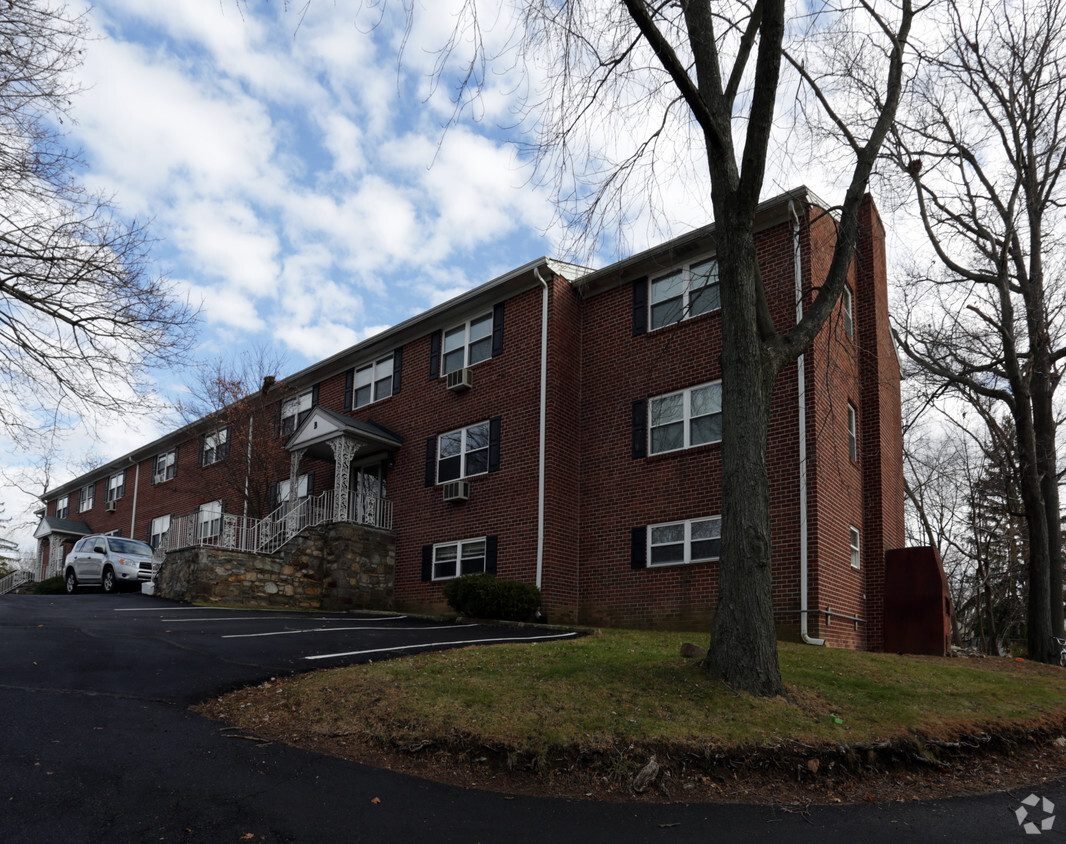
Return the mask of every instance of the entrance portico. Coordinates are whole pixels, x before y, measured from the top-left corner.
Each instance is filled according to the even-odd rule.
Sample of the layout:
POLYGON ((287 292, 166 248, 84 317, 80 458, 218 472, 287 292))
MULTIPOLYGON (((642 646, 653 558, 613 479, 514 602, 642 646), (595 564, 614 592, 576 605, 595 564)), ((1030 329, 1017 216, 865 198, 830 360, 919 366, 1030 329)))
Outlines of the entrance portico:
POLYGON ((384 463, 403 443, 402 438, 374 422, 358 420, 316 405, 285 445, 290 454, 289 510, 293 511, 298 491, 299 467, 305 456, 334 462, 333 520, 375 524, 380 527, 392 526, 381 524, 385 503, 384 463), (373 472, 360 473, 360 482, 352 490, 352 469, 354 462, 364 466, 375 466, 373 472), (375 477, 376 483, 368 482, 375 477))

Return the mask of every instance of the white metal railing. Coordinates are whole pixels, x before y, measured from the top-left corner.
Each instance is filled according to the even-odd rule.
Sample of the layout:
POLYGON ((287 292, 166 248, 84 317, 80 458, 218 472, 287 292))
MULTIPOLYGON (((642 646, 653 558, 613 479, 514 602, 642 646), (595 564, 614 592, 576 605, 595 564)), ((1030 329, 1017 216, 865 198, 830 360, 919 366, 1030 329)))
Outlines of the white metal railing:
MULTIPOLYGON (((287 501, 261 520, 226 513, 210 518, 201 512, 172 518, 170 528, 163 537, 159 547, 160 552, 168 552, 183 548, 205 546, 259 553, 274 553, 288 541, 307 528, 337 521, 333 491, 327 490, 319 495, 302 499, 292 506, 287 501)), ((349 495, 348 505, 339 520, 386 529, 392 529, 392 503, 389 499, 353 494, 349 495)))
POLYGON ((0 579, 0 595, 9 593, 23 584, 34 580, 34 576, 31 572, 19 569, 9 574, 0 579))

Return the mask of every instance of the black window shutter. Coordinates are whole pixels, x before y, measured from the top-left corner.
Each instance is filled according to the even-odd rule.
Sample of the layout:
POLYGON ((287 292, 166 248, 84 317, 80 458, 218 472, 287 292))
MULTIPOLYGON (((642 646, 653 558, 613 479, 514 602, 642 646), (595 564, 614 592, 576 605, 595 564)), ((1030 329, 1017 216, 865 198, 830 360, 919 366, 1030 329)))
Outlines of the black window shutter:
POLYGON ((442 331, 438 330, 430 334, 430 369, 429 380, 431 381, 440 377, 440 362, 442 335, 442 331))
POLYGON ((426 445, 425 487, 430 487, 434 486, 436 481, 437 441, 437 436, 431 436, 427 438, 426 445))
POLYGON ((402 347, 398 347, 393 354, 393 366, 392 393, 395 394, 399 392, 401 388, 402 354, 402 347))
POLYGON ((645 457, 647 452, 647 432, 646 428, 647 420, 646 401, 642 399, 632 402, 632 431, 631 454, 633 459, 645 457))
POLYGON ((230 450, 230 431, 228 426, 225 428, 226 434, 225 440, 219 449, 220 453, 220 459, 228 457, 230 450))
POLYGON ((94 506, 99 499, 98 495, 100 482, 99 481, 94 483, 94 490, 93 488, 94 496, 94 506))
POLYGON ((308 495, 310 497, 314 495, 314 485, 315 477, 314 472, 308 472, 308 481, 307 485, 308 495))
POLYGON ((175 446, 173 450, 174 456, 174 475, 176 478, 178 467, 179 447, 175 446))
POLYGON ((421 577, 422 581, 428 581, 432 580, 432 556, 433 550, 431 545, 423 545, 422 550, 421 577))
POLYGON ((486 536, 485 561, 485 572, 491 574, 497 574, 498 537, 496 535, 486 536))
POLYGON ((198 458, 198 462, 199 466, 204 467, 204 456, 205 438, 205 434, 201 434, 199 437, 198 458))
POLYGON ((632 286, 633 314, 632 335, 637 336, 647 332, 648 291, 648 279, 646 276, 633 281, 632 286))
POLYGON ((492 356, 494 357, 503 353, 504 307, 504 303, 500 302, 494 306, 493 313, 492 356))
POLYGON ((501 417, 497 416, 490 419, 488 466, 488 472, 495 472, 499 470, 500 466, 500 433, 501 417))
POLYGON ((343 410, 353 410, 354 368, 347 371, 346 375, 343 410))
POLYGON ((647 526, 635 527, 631 529, 631 568, 634 570, 641 570, 647 568, 647 526))
POLYGON ((311 401, 312 408, 317 407, 319 403, 319 386, 317 383, 312 386, 312 403, 311 401))
POLYGON ((160 461, 161 455, 158 455, 152 459, 152 466, 150 480, 150 485, 155 485, 156 481, 156 475, 160 461))
POLYGON ((277 495, 277 483, 271 483, 269 486, 268 509, 272 512, 278 507, 277 495))

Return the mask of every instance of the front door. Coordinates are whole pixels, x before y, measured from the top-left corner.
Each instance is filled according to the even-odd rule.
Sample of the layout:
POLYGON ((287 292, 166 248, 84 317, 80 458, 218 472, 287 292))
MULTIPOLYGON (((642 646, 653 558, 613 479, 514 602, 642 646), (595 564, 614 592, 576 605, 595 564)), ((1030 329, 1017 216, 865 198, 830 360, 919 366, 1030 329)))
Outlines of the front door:
POLYGON ((352 467, 351 500, 349 511, 354 522, 379 526, 383 507, 381 502, 386 496, 386 468, 384 462, 352 467))

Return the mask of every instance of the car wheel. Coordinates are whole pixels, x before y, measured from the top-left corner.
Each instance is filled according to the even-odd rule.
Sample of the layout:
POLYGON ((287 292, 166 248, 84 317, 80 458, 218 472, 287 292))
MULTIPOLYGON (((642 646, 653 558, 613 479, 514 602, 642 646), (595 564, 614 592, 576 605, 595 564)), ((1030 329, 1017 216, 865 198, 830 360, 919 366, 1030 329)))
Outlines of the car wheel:
POLYGON ((73 593, 77 587, 77 579, 75 574, 73 570, 66 572, 65 582, 67 593, 73 593))
POLYGON ((102 582, 103 592, 110 594, 116 592, 117 587, 117 583, 113 569, 107 568, 103 571, 102 582))

